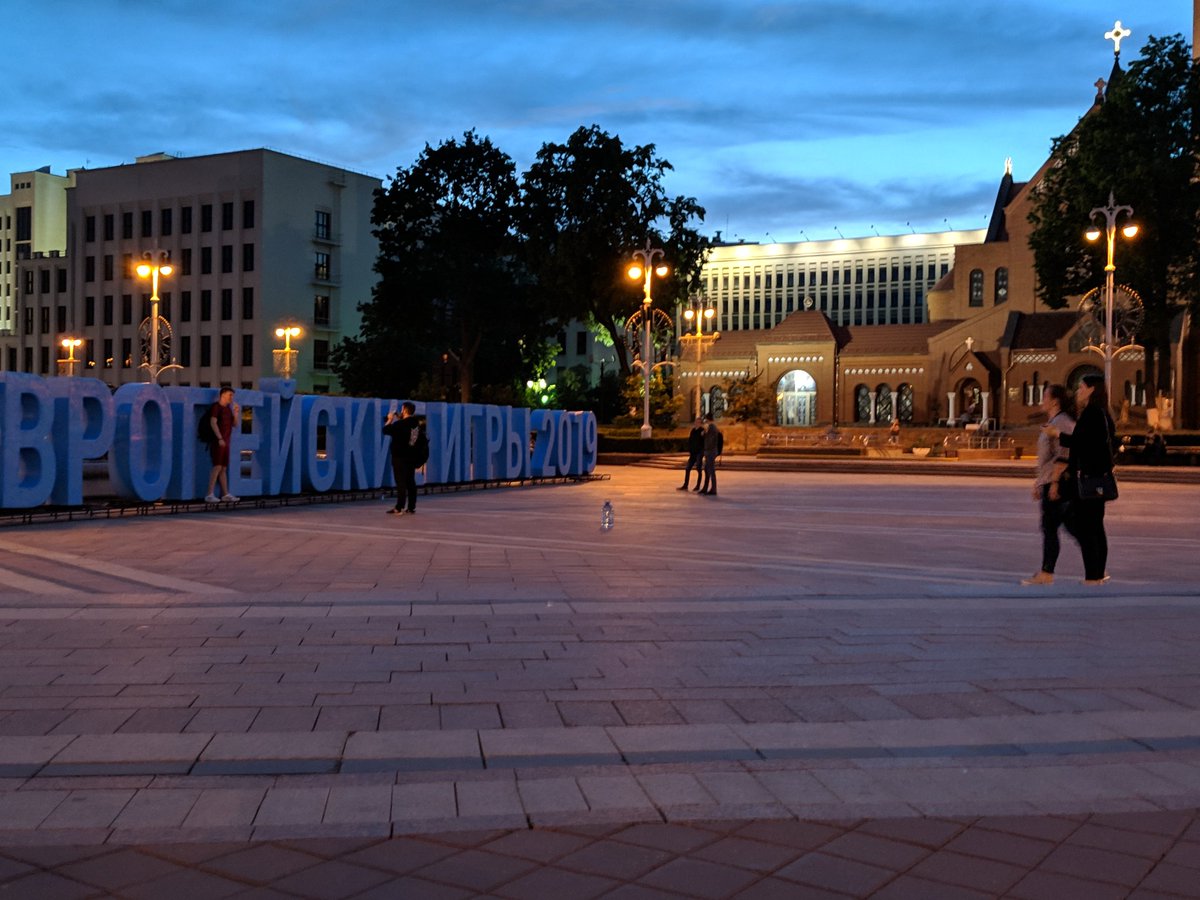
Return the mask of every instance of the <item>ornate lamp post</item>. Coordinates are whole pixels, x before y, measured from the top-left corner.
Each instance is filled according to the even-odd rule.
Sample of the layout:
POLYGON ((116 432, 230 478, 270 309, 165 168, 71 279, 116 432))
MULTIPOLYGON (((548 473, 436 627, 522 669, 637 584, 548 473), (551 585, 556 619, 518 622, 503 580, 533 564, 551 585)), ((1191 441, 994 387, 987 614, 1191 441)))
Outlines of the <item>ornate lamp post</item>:
POLYGON ((650 423, 650 395, 653 364, 652 321, 651 308, 652 302, 651 285, 652 275, 665 276, 670 269, 663 263, 659 263, 656 267, 654 261, 665 254, 662 249, 652 247, 651 240, 647 238, 645 249, 632 252, 633 258, 642 260, 640 265, 636 263, 627 270, 630 278, 634 280, 644 279, 644 292, 642 310, 644 336, 642 352, 643 358, 640 362, 643 375, 643 399, 644 413, 641 437, 646 440, 653 435, 650 423))
POLYGON ((69 377, 75 376, 75 367, 80 361, 75 358, 74 354, 76 349, 83 345, 82 339, 71 337, 64 337, 61 341, 61 346, 66 349, 68 356, 64 359, 59 359, 60 371, 69 377))
POLYGON ((148 351, 143 351, 145 360, 140 367, 148 370, 151 382, 156 384, 161 371, 183 368, 172 362, 165 365, 161 365, 162 354, 165 349, 166 358, 170 360, 170 344, 171 330, 168 321, 159 315, 159 302, 158 288, 160 277, 169 277, 173 272, 169 254, 165 251, 158 251, 157 260, 152 252, 146 250, 143 254, 143 262, 137 265, 136 274, 141 278, 150 278, 152 287, 151 302, 151 315, 142 322, 139 332, 144 344, 148 344, 148 351))
MULTIPOLYGON (((1091 209, 1090 217, 1094 222, 1102 216, 1104 220, 1104 230, 1095 224, 1085 232, 1085 237, 1090 241, 1098 241, 1102 234, 1106 236, 1107 252, 1105 291, 1105 330, 1104 341, 1101 350, 1104 360, 1104 371, 1105 385, 1111 396, 1112 388, 1112 361, 1117 351, 1114 345, 1114 275, 1116 267, 1114 261, 1114 249, 1118 217, 1123 215, 1128 218, 1132 218, 1133 210, 1128 206, 1115 204, 1113 194, 1110 190, 1108 206, 1091 209)), ((1120 231, 1128 239, 1137 236, 1140 227, 1130 221, 1120 231)))
POLYGON ((280 327, 275 330, 276 337, 284 339, 284 348, 273 350, 275 372, 287 380, 294 377, 296 360, 298 356, 298 351, 291 348, 290 344, 292 337, 299 337, 302 333, 300 327, 292 325, 280 327))
POLYGON ((696 413, 697 417, 703 413, 702 406, 700 378, 700 368, 704 347, 721 337, 718 331, 707 335, 703 333, 706 324, 711 324, 716 312, 715 308, 707 304, 702 297, 689 298, 689 307, 683 311, 682 315, 687 324, 685 332, 681 337, 681 342, 694 343, 696 350, 696 413), (694 326, 694 332, 686 333, 694 326))

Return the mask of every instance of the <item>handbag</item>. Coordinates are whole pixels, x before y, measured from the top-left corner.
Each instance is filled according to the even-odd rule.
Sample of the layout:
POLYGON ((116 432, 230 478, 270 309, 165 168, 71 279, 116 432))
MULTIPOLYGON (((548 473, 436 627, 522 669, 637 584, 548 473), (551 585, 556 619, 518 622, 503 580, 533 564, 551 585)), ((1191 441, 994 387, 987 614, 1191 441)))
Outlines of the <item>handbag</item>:
MULTIPOLYGON (((1079 473, 1076 479, 1077 495, 1081 500, 1098 500, 1109 502, 1117 499, 1119 495, 1118 487, 1114 474, 1111 470, 1097 475, 1086 475, 1079 473)), ((1112 441, 1110 433, 1108 415, 1104 416, 1106 440, 1106 445, 1110 450, 1110 460, 1112 441)))
POLYGON ((1101 500, 1105 502, 1116 500, 1119 495, 1116 479, 1111 471, 1094 476, 1087 476, 1080 474, 1076 480, 1078 497, 1082 500, 1101 500))

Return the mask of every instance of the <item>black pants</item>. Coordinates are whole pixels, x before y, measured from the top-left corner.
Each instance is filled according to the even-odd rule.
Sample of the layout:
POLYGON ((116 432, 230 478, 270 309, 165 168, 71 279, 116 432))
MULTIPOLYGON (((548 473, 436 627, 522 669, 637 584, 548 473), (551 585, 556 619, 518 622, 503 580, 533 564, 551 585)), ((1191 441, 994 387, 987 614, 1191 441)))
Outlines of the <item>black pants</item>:
POLYGON ((685 476, 683 486, 686 489, 689 485, 691 471, 695 470, 697 474, 697 482, 700 482, 702 471, 702 464, 703 456, 702 452, 694 452, 690 453, 685 468, 685 476))
POLYGON ((393 456, 391 462, 397 492, 395 509, 406 509, 410 512, 415 510, 417 491, 415 476, 416 468, 412 463, 393 456))
POLYGON ((1072 500, 1070 507, 1071 532, 1079 543, 1085 572, 1085 580, 1098 580, 1104 577, 1106 568, 1108 548, 1104 524, 1105 502, 1100 500, 1072 500))
POLYGON ((1067 502, 1061 499, 1053 500, 1049 498, 1049 485, 1042 485, 1040 506, 1041 514, 1041 526, 1043 537, 1043 550, 1041 570, 1053 575, 1060 551, 1059 529, 1066 524, 1067 502))
POLYGON ((716 463, 717 453, 706 453, 704 457, 704 469, 703 467, 704 478, 701 493, 717 493, 716 463))

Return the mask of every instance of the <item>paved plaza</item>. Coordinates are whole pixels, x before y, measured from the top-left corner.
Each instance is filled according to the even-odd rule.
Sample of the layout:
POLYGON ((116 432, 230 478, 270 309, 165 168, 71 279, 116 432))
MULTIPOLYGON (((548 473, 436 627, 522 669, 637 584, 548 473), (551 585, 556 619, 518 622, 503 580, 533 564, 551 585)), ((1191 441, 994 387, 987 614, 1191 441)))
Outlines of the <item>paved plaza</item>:
POLYGON ((383 500, 0 528, 0 893, 23 897, 942 897, 1200 897, 1200 485, 1126 481, 1109 514, 1111 584, 1085 587, 1077 547, 1066 539, 1055 586, 1018 586, 1040 563, 1040 537, 1028 478, 724 470, 716 499, 676 491, 680 472, 631 466, 599 469, 608 481, 422 496, 416 516, 386 516, 383 500), (616 528, 599 531, 603 500, 615 505, 616 528))

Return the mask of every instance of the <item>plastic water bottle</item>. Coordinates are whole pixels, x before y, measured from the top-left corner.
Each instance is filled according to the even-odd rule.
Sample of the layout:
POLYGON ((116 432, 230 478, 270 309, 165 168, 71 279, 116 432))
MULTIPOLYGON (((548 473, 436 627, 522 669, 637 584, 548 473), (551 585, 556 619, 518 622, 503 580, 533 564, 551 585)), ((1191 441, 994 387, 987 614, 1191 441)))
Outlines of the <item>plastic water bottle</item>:
POLYGON ((606 500, 603 505, 601 511, 601 531, 608 531, 612 529, 614 525, 614 510, 610 500, 606 500))

